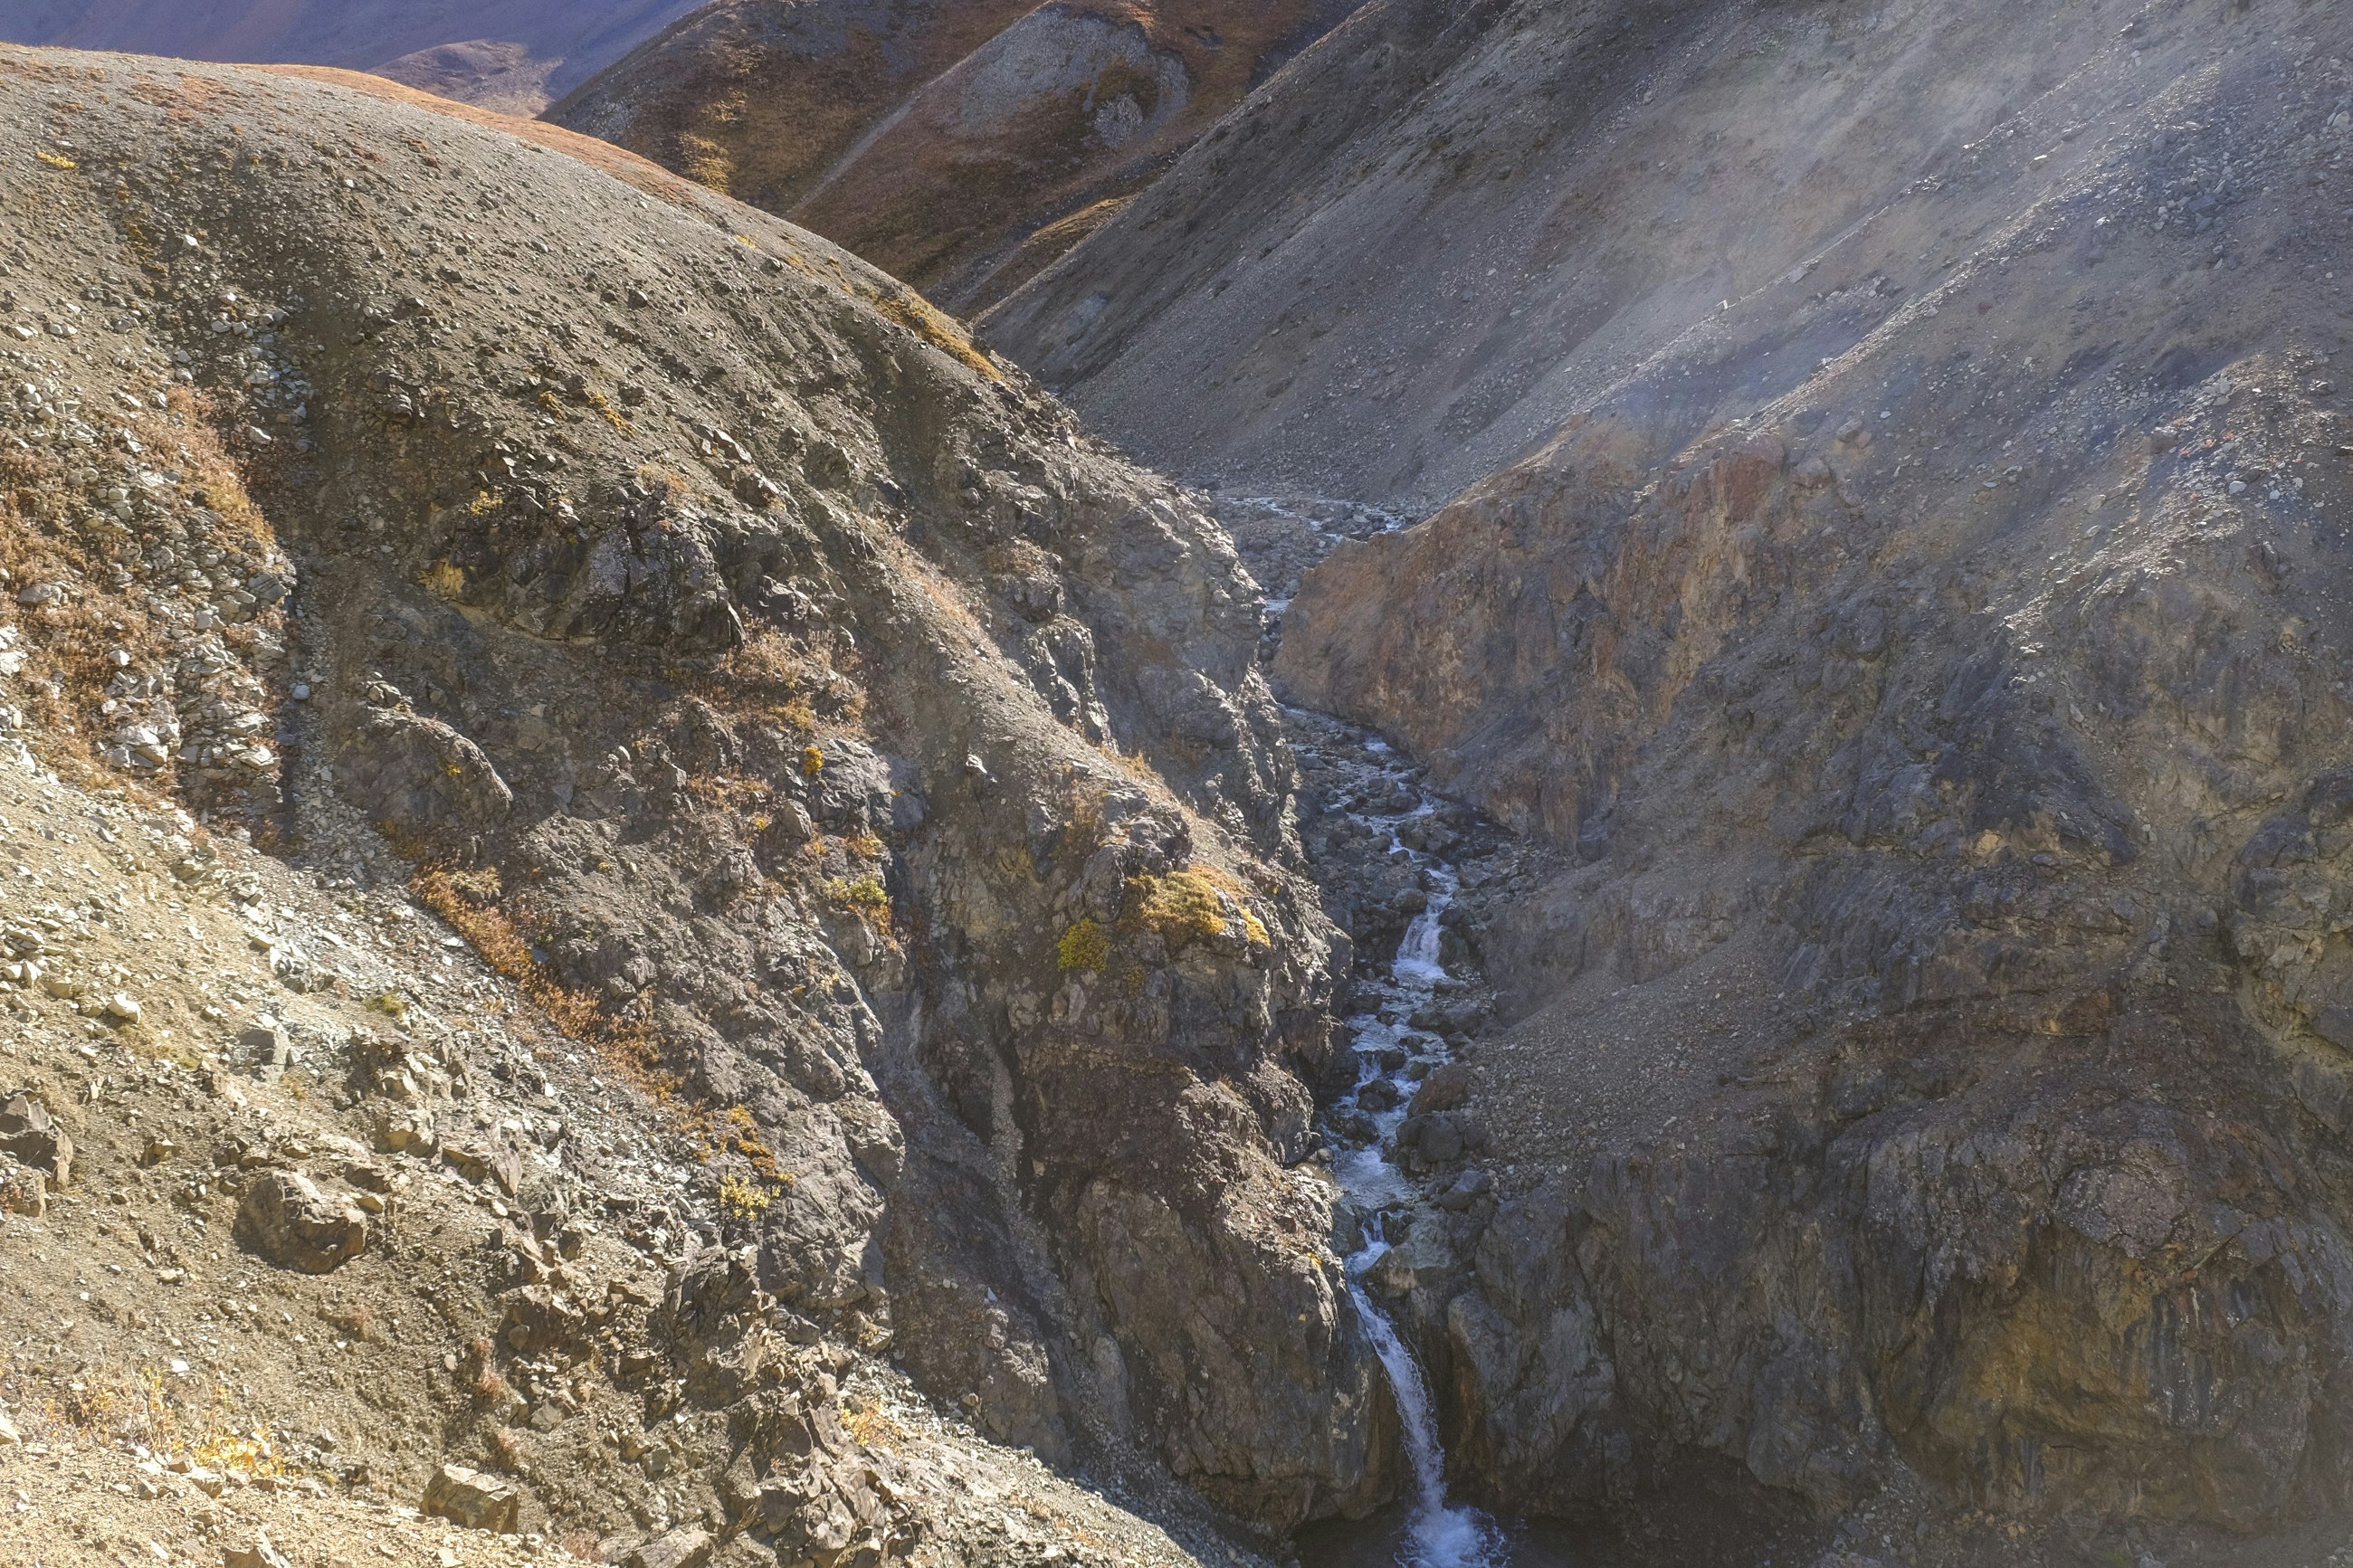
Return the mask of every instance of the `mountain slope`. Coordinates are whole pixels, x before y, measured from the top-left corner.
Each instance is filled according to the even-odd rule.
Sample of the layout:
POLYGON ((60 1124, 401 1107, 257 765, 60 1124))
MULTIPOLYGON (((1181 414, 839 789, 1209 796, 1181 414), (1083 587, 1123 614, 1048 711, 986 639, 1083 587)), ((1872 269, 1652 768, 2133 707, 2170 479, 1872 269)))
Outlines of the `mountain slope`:
MULTIPOLYGON (((1333 543, 1286 610, 1276 672, 1290 699, 1381 728, 1451 788, 1556 851, 1563 868, 1469 892, 1453 914, 1517 1024, 1482 1049, 1461 1116, 1489 1132, 1503 1208, 1482 1233, 1422 1225, 1383 1279, 1443 1394, 1460 1479, 1498 1507, 1574 1515, 1694 1455, 1837 1516, 2057 1521, 2093 1555, 2271 1526, 2342 1506, 2350 1184, 2343 1163, 2346 692, 2353 645, 2339 593, 2349 494, 2343 384, 2353 37, 2338 12, 2155 5, 1367 7, 1231 118, 1124 212, 988 316, 984 333, 1153 460, 1261 493, 1287 483, 1436 510, 1421 525, 1333 543)), ((1434 1141, 1433 1196, 1463 1172, 1456 1130, 1423 1118, 1399 1142, 1434 1141)), ((1966 1562, 1996 1546, 1960 1529, 1923 1560, 1966 1562)))
POLYGON ((369 70, 434 93, 512 112, 533 113, 692 8, 691 0, 501 0, 461 5, 451 0, 34 0, 0 16, 0 40, 221 60, 301 62, 369 70))
POLYGON ((1268 5, 1216 0, 944 5, 908 0, 884 6, 717 0, 557 103, 549 118, 635 150, 673 169, 818 230, 961 311, 998 297, 1110 216, 1135 189, 1265 77, 1345 15, 1354 0, 1285 0, 1268 5))
MULTIPOLYGON (((406 1038, 326 1037, 316 1090, 405 1177, 448 1164, 487 1181, 520 1136, 560 1161, 554 1194, 490 1196, 543 1242, 585 1205, 638 1252, 642 1321, 585 1279, 504 1262, 494 1232, 431 1331, 392 1410, 403 1454, 380 1473, 411 1501, 440 1458, 506 1469, 532 1515, 602 1536, 692 1527, 778 1542, 896 1529, 855 1452, 890 1425, 806 1433, 849 1376, 911 1376, 976 1454, 996 1438, 1114 1481, 1199 1540, 1371 1506, 1394 1483, 1395 1418, 1328 1247, 1330 1186, 1309 1161, 1307 1076, 1325 1067, 1334 934, 1288 860, 1289 763, 1256 659, 1258 600, 1222 535, 1182 493, 1110 454, 905 288, 819 239, 557 128, 441 110, 378 79, 0 50, 10 210, 0 472, 10 605, 9 717, 71 785, 252 839, 321 884, 406 887, 513 988, 437 998, 429 1018, 365 974, 342 984, 406 1038), (662 1131, 639 1191, 608 1176, 631 1117, 662 1131), (513 1084, 534 1120, 475 1119, 474 1071, 513 1084), (531 1054, 484 1040, 518 997, 545 1016, 531 1054), (578 1406, 633 1410, 617 1451, 578 1406), (497 1389, 540 1388, 527 1425, 497 1389), (680 1447, 641 1433, 684 1410, 680 1447)), ((134 1177, 137 1140, 110 1140, 101 1175, 153 1226, 174 1199, 134 1177)), ((216 1242, 182 1264, 207 1293, 278 1264, 216 1242)), ((340 1291, 381 1289, 396 1258, 368 1249, 326 1274, 340 1291)), ((207 1226, 226 1225, 210 1182, 183 1193, 207 1226)), ((212 1048, 216 1017, 174 1020, 212 1048)))
MULTIPOLYGON (((1187 156, 1082 250, 987 315, 982 331, 1139 451, 1192 479, 1227 473, 1426 510, 1544 442, 1651 357, 1708 326, 1719 306, 1786 309, 1790 269, 1877 251, 1876 229, 1933 191, 1939 249, 1887 258, 1889 288, 1918 289, 1924 267, 2013 221, 2022 196, 2010 186, 1979 190, 1978 174, 2031 106, 2051 120, 2048 178, 2081 152, 2056 132, 2082 133, 2170 79, 2151 56, 2129 98, 2105 85, 2075 103, 2087 63, 2127 52, 2107 16, 1972 4, 1933 17, 1738 6, 1392 4, 1366 8, 1187 156)), ((1687 439, 1713 415, 1749 412, 1860 333, 1870 311, 1851 299, 1847 321, 1795 333, 1748 385, 1700 382, 1668 416, 1687 439)))

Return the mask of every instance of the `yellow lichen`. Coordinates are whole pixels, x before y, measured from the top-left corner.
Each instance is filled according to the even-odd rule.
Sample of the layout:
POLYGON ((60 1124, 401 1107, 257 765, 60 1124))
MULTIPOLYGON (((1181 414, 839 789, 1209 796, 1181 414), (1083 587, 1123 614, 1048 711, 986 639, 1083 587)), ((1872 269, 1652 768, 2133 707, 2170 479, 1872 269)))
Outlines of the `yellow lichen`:
POLYGON ((1107 935, 1100 922, 1092 918, 1085 918, 1071 925, 1062 935, 1058 944, 1058 960, 1060 970, 1095 971, 1103 968, 1109 958, 1109 943, 1107 935))
POLYGON ((1138 923, 1155 933, 1174 952, 1192 942, 1213 939, 1227 932, 1229 922, 1239 921, 1249 942, 1263 945, 1271 941, 1267 928, 1231 886, 1230 879, 1201 868, 1190 868, 1158 877, 1139 877, 1132 885, 1137 896, 1134 907, 1138 923))

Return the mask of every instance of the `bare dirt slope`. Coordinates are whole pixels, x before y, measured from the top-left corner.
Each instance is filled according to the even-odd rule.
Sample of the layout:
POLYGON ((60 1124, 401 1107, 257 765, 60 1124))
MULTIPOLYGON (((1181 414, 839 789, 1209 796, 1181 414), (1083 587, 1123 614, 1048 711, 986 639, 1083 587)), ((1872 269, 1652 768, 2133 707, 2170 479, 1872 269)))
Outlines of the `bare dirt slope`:
POLYGON ((558 122, 606 138, 827 235, 962 312, 997 299, 1096 226, 1244 95, 1346 14, 1353 0, 1282 0, 1274 5, 1193 0, 931 5, 717 0, 576 90, 548 112, 558 122))
POLYGON ((37 1228, 11 1230, 10 1406, 70 1470, 103 1440, 175 1456, 255 1427, 301 1434, 304 1470, 416 1507, 442 1463, 479 1469, 442 1506, 526 1526, 641 1563, 846 1561, 922 1552, 950 1561, 1174 1554, 1166 1535, 1050 1474, 1084 1475, 1216 1559, 1317 1515, 1364 1512, 1396 1484, 1395 1415, 1339 1279, 1304 1080, 1328 1067, 1334 933, 1296 870, 1289 762, 1257 660, 1258 598, 1222 533, 1182 492, 1124 462, 907 289, 820 239, 577 137, 296 73, 12 49, 0 54, 0 192, 15 219, 0 252, 0 662, 8 725, 43 763, 11 834, 99 835, 85 874, 19 851, 4 929, 24 1100, 0 1117, 9 1184, 37 1228))
POLYGON ((374 71, 431 92, 512 112, 532 114, 689 10, 693 0, 500 0, 461 5, 452 0, 301 0, 290 5, 258 0, 26 0, 0 13, 0 38, 16 43, 117 50, 210 60, 311 63, 374 71))

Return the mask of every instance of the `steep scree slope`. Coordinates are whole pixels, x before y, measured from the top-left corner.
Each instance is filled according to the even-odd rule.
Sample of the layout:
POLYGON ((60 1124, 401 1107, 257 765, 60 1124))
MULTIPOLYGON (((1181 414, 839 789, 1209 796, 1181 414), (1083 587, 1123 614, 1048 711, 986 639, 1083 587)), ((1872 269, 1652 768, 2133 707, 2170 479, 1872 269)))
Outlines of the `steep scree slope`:
POLYGON ((1498 1505, 1565 1513, 1602 1504, 1672 1455, 1711 1455, 1834 1516, 1888 1484, 2001 1517, 2258 1528, 2348 1499, 2353 1177, 2342 1156, 2353 1037, 2347 923, 2348 621, 2347 213, 2353 188, 2353 31, 2340 7, 2170 5, 1427 7, 1372 6, 1325 40, 1106 228, 998 310, 989 331, 1142 448, 1179 466, 1428 499, 1478 479, 1421 527, 1336 545, 1288 608, 1276 672, 1299 700, 1379 727, 1430 763, 1433 781, 1582 861, 1574 871, 1466 900, 1474 943, 1521 1027, 1482 1050, 1464 1115, 1486 1124, 1504 1205, 1481 1237, 1418 1254, 1399 1309, 1435 1372, 1461 1479, 1498 1505))
POLYGON ((1110 217, 1135 190, 1261 81, 1345 15, 1356 0, 1068 0, 946 5, 926 0, 716 1, 581 87, 548 112, 559 123, 607 139, 825 234, 962 312, 993 301, 1110 217))
POLYGON ((995 364, 917 297, 830 245, 565 132, 432 113, 386 84, 14 50, 0 56, 9 211, 0 464, 24 718, 89 785, 164 794, 332 874, 357 876, 388 846, 415 867, 415 890, 578 1042, 673 1112, 702 1151, 673 1177, 721 1243, 670 1286, 685 1396, 743 1425, 771 1384, 747 1320, 890 1354, 985 1432, 1148 1485, 1170 1474, 1264 1529, 1376 1503, 1394 1482, 1394 1416, 1336 1273, 1301 1078, 1325 1068, 1334 932, 1287 862, 1290 767, 1256 659, 1257 597, 1222 534, 1176 489, 1100 450, 1023 378, 995 364))
POLYGON ((116 50, 215 60, 287 61, 366 69, 435 93, 512 112, 533 113, 691 9, 692 0, 314 0, 289 5, 278 0, 22 0, 0 15, 0 39, 17 43, 116 50))

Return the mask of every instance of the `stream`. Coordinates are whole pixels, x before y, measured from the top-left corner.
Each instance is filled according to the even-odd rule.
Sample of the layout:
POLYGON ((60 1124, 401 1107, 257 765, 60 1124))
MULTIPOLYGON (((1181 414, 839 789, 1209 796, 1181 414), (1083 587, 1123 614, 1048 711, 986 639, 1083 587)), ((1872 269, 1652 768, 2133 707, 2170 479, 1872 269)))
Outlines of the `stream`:
MULTIPOLYGON (((1291 1543, 1303 1568, 1689 1568, 1693 1563, 1756 1564, 1808 1561, 1823 1542, 1814 1528, 1677 1479, 1606 1518, 1499 1520, 1450 1496, 1435 1400, 1426 1374, 1371 1280, 1391 1244, 1407 1239, 1412 1224, 1441 1222, 1388 1152, 1424 1079, 1452 1059, 1463 1032, 1417 1027, 1416 1018, 1478 990, 1482 977, 1448 972, 1446 918, 1469 884, 1473 902, 1489 901, 1498 851, 1442 829, 1461 826, 1459 813, 1417 827, 1454 804, 1424 786, 1425 773, 1376 735, 1326 715, 1285 710, 1302 756, 1324 773, 1328 805, 1370 838, 1325 847, 1344 879, 1353 863, 1410 866, 1422 898, 1384 963, 1366 939, 1344 1019, 1357 1066, 1355 1084, 1329 1110, 1336 1182, 1360 1228, 1360 1246, 1344 1260, 1349 1295, 1391 1384, 1412 1479, 1399 1500, 1362 1521, 1326 1520, 1300 1531, 1291 1543)), ((1230 493, 1210 499, 1266 597, 1261 658, 1271 667, 1302 577, 1334 549, 1409 527, 1414 520, 1363 503, 1324 497, 1230 493)))
MULTIPOLYGON (((1524 1530, 1505 1531, 1483 1511, 1449 1500, 1445 1456, 1430 1388, 1412 1352, 1364 1279, 1401 1229, 1416 1188, 1386 1153, 1421 1080, 1453 1054, 1436 1034, 1416 1029, 1409 1022, 1442 993, 1462 988, 1443 964, 1442 919, 1461 889, 1458 870, 1443 855, 1418 848, 1399 836, 1409 822, 1432 816, 1444 802, 1421 785, 1421 773, 1375 734, 1349 729, 1349 742, 1322 748, 1329 765, 1342 776, 1345 814, 1373 835, 1374 855, 1410 860, 1427 894, 1387 964, 1361 976, 1356 997, 1374 1005, 1345 1019, 1357 1064, 1356 1086, 1333 1109, 1361 1135, 1337 1150, 1335 1173, 1345 1197, 1362 1217, 1363 1246, 1345 1260, 1349 1293, 1391 1384, 1413 1479, 1408 1498, 1364 1522, 1322 1526, 1294 1542, 1307 1568, 1525 1568, 1568 1559, 1525 1549, 1524 1530)), ((1327 498, 1251 494, 1224 498, 1217 510, 1269 595, 1264 605, 1269 636, 1261 654, 1270 659, 1302 574, 1341 542, 1398 531, 1412 520, 1373 506, 1327 498)))
MULTIPOLYGON (((1366 738, 1350 790, 1362 804, 1349 814, 1377 835, 1386 855, 1410 857, 1428 888, 1428 904, 1414 915, 1392 959, 1370 986, 1377 1006, 1346 1019, 1359 1068, 1356 1084, 1339 1107, 1366 1115, 1378 1136, 1340 1153, 1335 1168, 1343 1192, 1365 1216, 1365 1246, 1346 1259, 1349 1290, 1391 1383, 1413 1477, 1413 1492, 1396 1542, 1393 1560, 1403 1568, 1500 1568, 1506 1560, 1503 1531, 1481 1511, 1448 1501, 1443 1449, 1428 1384, 1410 1350, 1362 1281, 1388 1245, 1388 1230, 1414 1195, 1410 1184, 1384 1152, 1421 1079, 1452 1055, 1436 1036, 1411 1030, 1407 1022, 1452 982, 1441 961, 1441 918, 1461 889, 1452 865, 1404 843, 1399 832, 1411 819, 1430 815, 1439 805, 1382 740, 1366 738)), ((1357 1553, 1345 1560, 1370 1563, 1373 1555, 1357 1553)))

